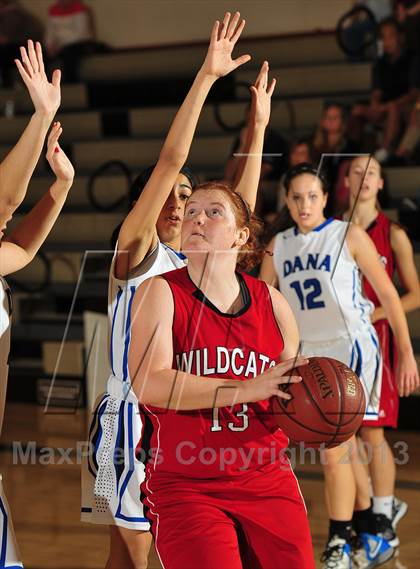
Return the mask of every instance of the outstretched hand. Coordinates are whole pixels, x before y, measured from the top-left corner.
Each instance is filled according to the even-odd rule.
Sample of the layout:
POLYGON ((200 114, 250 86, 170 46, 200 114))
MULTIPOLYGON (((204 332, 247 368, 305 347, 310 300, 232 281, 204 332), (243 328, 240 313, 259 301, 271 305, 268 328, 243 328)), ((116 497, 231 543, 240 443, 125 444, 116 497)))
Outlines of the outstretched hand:
POLYGON ((69 183, 72 183, 75 174, 73 166, 58 142, 63 130, 59 122, 55 122, 48 138, 47 155, 47 159, 51 167, 53 172, 56 176, 58 181, 69 183))
POLYGON ((255 84, 250 87, 252 99, 251 108, 251 113, 250 115, 254 123, 266 126, 269 122, 271 109, 271 98, 275 88, 276 83, 276 79, 272 79, 270 84, 268 87, 268 79, 269 65, 267 61, 264 61, 256 80, 255 84))
POLYGON ((232 57, 232 52, 245 26, 245 19, 240 20, 240 13, 237 11, 231 19, 231 13, 227 12, 222 23, 216 21, 213 27, 209 47, 202 69, 206 74, 211 75, 217 78, 224 76, 231 72, 251 59, 251 55, 243 55, 234 60, 232 57))
POLYGON ((21 60, 16 59, 15 62, 22 79, 28 90, 36 111, 54 116, 60 104, 61 98, 61 92, 60 87, 61 73, 58 69, 53 72, 51 83, 49 82, 45 72, 41 44, 37 41, 34 47, 33 40, 28 40, 27 47, 20 47, 21 56, 21 60))

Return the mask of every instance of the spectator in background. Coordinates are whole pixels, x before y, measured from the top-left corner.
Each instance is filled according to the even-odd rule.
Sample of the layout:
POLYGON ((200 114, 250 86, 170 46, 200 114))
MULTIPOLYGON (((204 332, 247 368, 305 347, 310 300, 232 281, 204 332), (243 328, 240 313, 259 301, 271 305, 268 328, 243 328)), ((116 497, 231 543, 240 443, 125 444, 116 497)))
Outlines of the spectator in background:
POLYGON ((42 24, 37 17, 20 4, 19 0, 0 0, 0 63, 1 83, 3 87, 12 87, 15 70, 15 65, 14 60, 20 58, 20 52, 19 47, 26 44, 28 39, 32 39, 34 42, 43 40, 44 30, 42 24))
POLYGON ((389 18, 380 23, 380 34, 383 45, 384 54, 374 62, 372 77, 372 93, 369 105, 359 104, 354 107, 352 113, 352 132, 361 138, 362 126, 366 120, 375 125, 383 125, 384 129, 383 142, 383 147, 375 152, 375 158, 382 163, 388 159, 396 143, 404 122, 404 118, 408 116, 413 102, 418 96, 420 84, 420 64, 417 56, 407 51, 404 47, 403 38, 396 20, 389 18))
MULTIPOLYGON (((282 174, 286 169, 288 145, 284 138, 276 131, 272 129, 267 129, 264 143, 261 173, 261 180, 278 180, 282 174)), ((250 107, 248 104, 245 115, 246 124, 241 128, 239 136, 236 137, 231 150, 231 156, 228 161, 225 168, 224 179, 228 184, 233 184, 239 164, 239 158, 233 155, 243 153, 246 142, 249 119, 249 113, 250 107)))
POLYGON ((341 164, 347 160, 349 155, 354 154, 360 150, 355 143, 348 137, 347 128, 346 112, 344 106, 336 102, 328 102, 325 106, 320 122, 314 136, 313 145, 313 150, 315 163, 318 163, 324 174, 328 180, 333 196, 337 185, 341 183, 339 179, 340 169, 341 164))
POLYGON ((50 57, 59 59, 62 65, 64 81, 73 82, 78 81, 79 62, 84 56, 106 51, 106 46, 96 41, 96 36, 93 12, 82 0, 58 0, 49 8, 46 39, 47 48, 50 57))
MULTIPOLYGON (((405 164, 410 163, 420 142, 420 96, 415 103, 411 112, 407 128, 404 133, 394 155, 394 160, 390 163, 401 164, 405 164)), ((420 163, 419 159, 417 163, 420 163)))
POLYGON ((396 16, 404 31, 406 42, 406 46, 408 50, 414 53, 420 54, 420 0, 397 0, 396 5, 396 16))
MULTIPOLYGON (((290 148, 287 170, 302 163, 313 163, 311 143, 307 138, 299 138, 292 142, 290 148)), ((286 173, 283 173, 279 183, 277 197, 277 211, 281 210, 285 204, 286 189, 284 184, 286 173)), ((271 222, 271 218, 276 214, 272 213, 270 219, 266 219, 267 222, 271 222)))

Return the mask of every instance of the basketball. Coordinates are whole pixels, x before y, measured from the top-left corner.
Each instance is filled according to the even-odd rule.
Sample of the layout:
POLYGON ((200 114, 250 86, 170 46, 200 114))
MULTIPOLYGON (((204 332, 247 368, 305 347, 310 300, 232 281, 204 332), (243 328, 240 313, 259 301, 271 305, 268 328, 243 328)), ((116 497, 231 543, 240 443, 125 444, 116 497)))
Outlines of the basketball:
POLYGON ((274 396, 271 401, 271 408, 279 426, 292 441, 302 443, 309 447, 318 448, 322 445, 329 448, 337 446, 351 437, 358 429, 362 422, 366 406, 364 389, 357 375, 342 362, 328 357, 311 357, 308 364, 292 370, 292 374, 297 373, 302 377, 302 382, 288 385, 283 390, 292 395, 291 399, 287 400, 274 396))

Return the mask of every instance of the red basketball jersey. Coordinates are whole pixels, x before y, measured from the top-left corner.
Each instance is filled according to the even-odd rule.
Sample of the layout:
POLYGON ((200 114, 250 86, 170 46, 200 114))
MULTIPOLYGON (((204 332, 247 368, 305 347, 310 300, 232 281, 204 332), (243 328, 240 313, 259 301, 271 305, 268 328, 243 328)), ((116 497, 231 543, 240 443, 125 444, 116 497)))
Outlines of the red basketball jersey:
MULTIPOLYGON (((144 431, 140 445, 147 461, 146 486, 148 491, 167 474, 173 480, 181 477, 208 479, 233 476, 278 462, 278 458, 288 443, 288 439, 278 427, 268 411, 268 400, 256 403, 237 404, 232 407, 186 411, 163 410, 144 405, 140 406, 144 421, 144 431)), ((265 283, 247 275, 237 273, 243 297, 245 301, 243 308, 237 314, 226 314, 219 311, 191 281, 186 267, 162 275, 171 288, 174 301, 173 342, 173 368, 202 376, 240 380, 250 380, 278 362, 284 346, 283 339, 276 321, 268 288, 265 283)))
MULTIPOLYGON (((373 421, 368 421, 364 424, 371 427, 381 427, 382 426, 397 427, 399 403, 399 399, 395 373, 397 361, 394 346, 394 340, 391 328, 387 319, 381 319, 374 323, 381 349, 383 361, 382 381, 379 408, 379 415, 377 420, 373 421)), ((391 220, 380 211, 377 217, 366 230, 376 246, 382 262, 388 275, 392 280, 395 267, 395 261, 393 252, 391 246, 391 220)), ((380 306, 380 301, 368 280, 364 278, 363 283, 365 294, 376 306, 380 306)))
MULTIPOLYGON (((393 278, 394 270, 395 267, 394 256, 391 246, 391 237, 390 233, 391 229, 391 220, 381 212, 379 212, 377 217, 366 230, 373 241, 376 247, 386 271, 391 279, 393 278)), ((365 295, 377 306, 379 306, 380 302, 374 290, 368 281, 364 277, 363 282, 365 295)))

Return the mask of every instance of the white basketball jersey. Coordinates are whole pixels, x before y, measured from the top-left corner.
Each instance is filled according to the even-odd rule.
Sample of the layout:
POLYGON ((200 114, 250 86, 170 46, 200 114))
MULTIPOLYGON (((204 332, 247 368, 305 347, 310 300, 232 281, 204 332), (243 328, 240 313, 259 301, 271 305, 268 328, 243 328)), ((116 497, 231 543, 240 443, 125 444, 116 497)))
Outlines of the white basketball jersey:
POLYGON ((10 349, 10 336, 11 320, 12 306, 10 289, 4 279, 0 276, 0 432, 3 420, 5 401, 7 388, 8 372, 8 361, 10 349))
POLYGON ((131 274, 127 280, 120 280, 114 277, 115 254, 111 265, 108 295, 108 311, 110 336, 109 340, 110 350, 110 365, 114 381, 109 382, 109 387, 115 387, 115 378, 125 386, 123 392, 126 397, 130 387, 128 364, 128 356, 131 333, 130 311, 136 289, 144 280, 185 266, 185 256, 175 251, 169 247, 159 242, 156 248, 140 265, 137 271, 131 274))
POLYGON ((357 331, 371 326, 370 315, 374 308, 373 304, 363 296, 359 269, 348 248, 345 237, 348 223, 330 218, 318 227, 306 234, 301 233, 294 227, 278 234, 275 239, 273 259, 278 278, 280 290, 290 304, 298 323, 300 335, 303 341, 318 342, 334 340, 340 337, 353 337, 357 331))

